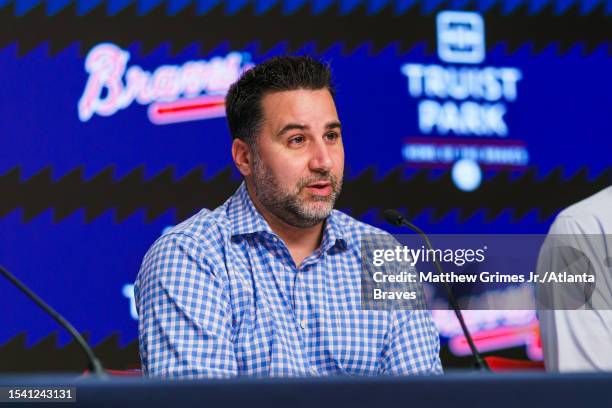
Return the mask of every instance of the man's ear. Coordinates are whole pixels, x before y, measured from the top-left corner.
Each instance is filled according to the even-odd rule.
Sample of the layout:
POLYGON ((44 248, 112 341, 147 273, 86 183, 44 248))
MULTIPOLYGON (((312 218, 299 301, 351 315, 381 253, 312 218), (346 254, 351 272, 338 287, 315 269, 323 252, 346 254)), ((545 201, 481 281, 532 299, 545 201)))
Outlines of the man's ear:
POLYGON ((232 157, 235 164, 238 169, 243 176, 247 176, 251 175, 252 171, 253 158, 251 152, 251 150, 247 143, 235 137, 232 144, 232 157))

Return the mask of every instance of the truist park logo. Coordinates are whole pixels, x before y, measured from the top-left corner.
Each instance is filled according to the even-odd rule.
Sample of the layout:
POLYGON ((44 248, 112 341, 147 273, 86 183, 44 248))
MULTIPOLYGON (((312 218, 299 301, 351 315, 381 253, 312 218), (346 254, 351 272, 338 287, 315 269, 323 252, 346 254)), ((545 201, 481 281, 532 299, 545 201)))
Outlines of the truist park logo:
POLYGON ((406 138, 402 150, 403 159, 413 167, 451 168, 453 181, 458 188, 465 191, 476 190, 482 181, 482 169, 523 169, 529 163, 529 154, 525 141, 511 137, 511 128, 506 116, 508 112, 519 99, 520 84, 524 73, 517 67, 483 65, 486 59, 485 34, 485 23, 481 15, 475 12, 453 11, 443 11, 437 14, 436 23, 437 51, 441 64, 411 62, 403 63, 400 69, 406 80, 408 96, 416 102, 419 134, 406 138))
POLYGON ((94 115, 110 116, 122 109, 126 109, 135 102, 139 104, 148 106, 148 116, 151 122, 158 125, 220 117, 225 116, 224 97, 232 83, 236 81, 243 72, 253 67, 249 54, 235 52, 205 60, 188 61, 180 65, 163 65, 156 68, 153 72, 147 71, 136 65, 128 66, 130 53, 111 43, 104 43, 96 46, 89 52, 85 60, 85 69, 89 76, 78 104, 79 119, 83 122, 88 122, 94 115))

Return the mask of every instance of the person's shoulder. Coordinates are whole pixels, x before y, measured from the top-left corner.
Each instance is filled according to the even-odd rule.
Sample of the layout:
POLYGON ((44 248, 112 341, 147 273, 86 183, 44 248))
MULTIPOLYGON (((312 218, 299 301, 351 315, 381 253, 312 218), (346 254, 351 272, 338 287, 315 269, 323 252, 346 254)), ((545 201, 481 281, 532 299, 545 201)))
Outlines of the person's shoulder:
POLYGON ((219 238, 223 233, 228 222, 224 205, 214 210, 204 208, 191 217, 172 227, 167 229, 162 236, 178 235, 182 235, 190 237, 199 242, 207 242, 219 238))
POLYGON ((612 207, 612 185, 568 207, 561 212, 558 216, 565 216, 577 218, 586 215, 605 216, 603 215, 611 216, 610 210, 612 207))
POLYGON ((176 256, 178 252, 188 254, 198 260, 213 260, 222 253, 226 235, 229 230, 227 217, 226 206, 222 205, 215 210, 203 209, 189 218, 174 226, 166 228, 151 246, 145 256, 145 261, 176 256))
POLYGON ((551 228, 551 232, 556 233, 585 233, 590 234, 611 233, 612 229, 612 213, 610 209, 612 208, 612 186, 610 186, 562 210, 556 218, 551 228))
POLYGON ((191 267, 200 270, 206 270, 213 274, 214 265, 222 265, 224 236, 227 229, 226 213, 224 205, 214 210, 203 209, 196 214, 182 222, 164 231, 151 246, 145 255, 136 282, 147 281, 152 279, 167 278, 175 274, 175 269, 184 272, 191 267))

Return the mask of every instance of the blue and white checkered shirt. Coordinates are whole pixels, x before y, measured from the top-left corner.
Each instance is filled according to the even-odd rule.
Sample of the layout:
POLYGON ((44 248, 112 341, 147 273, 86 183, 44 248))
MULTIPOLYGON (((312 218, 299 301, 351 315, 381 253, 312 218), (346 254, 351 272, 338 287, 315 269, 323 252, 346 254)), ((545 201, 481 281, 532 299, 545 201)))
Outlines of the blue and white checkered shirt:
POLYGON ((142 364, 146 375, 179 378, 224 377, 240 375, 263 376, 300 376, 345 374, 356 375, 441 373, 438 333, 427 310, 398 311, 362 310, 360 296, 360 237, 366 234, 380 234, 384 232, 334 210, 326 221, 320 248, 296 267, 285 244, 272 230, 254 206, 243 183, 227 202, 213 211, 204 210, 175 227, 158 239, 146 254, 135 284, 135 294, 139 317, 139 335, 142 364))

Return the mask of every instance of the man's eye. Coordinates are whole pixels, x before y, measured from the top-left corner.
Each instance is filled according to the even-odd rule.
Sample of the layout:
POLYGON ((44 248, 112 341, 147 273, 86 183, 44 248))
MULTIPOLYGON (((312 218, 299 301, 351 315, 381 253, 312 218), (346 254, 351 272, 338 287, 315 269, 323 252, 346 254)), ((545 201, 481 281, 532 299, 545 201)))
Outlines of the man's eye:
POLYGON ((335 140, 339 138, 339 134, 335 132, 329 132, 325 135, 326 139, 327 139, 331 141, 335 140))
POLYGON ((295 137, 294 137, 289 140, 289 144, 293 144, 294 145, 303 143, 305 139, 303 136, 297 136, 295 137))

